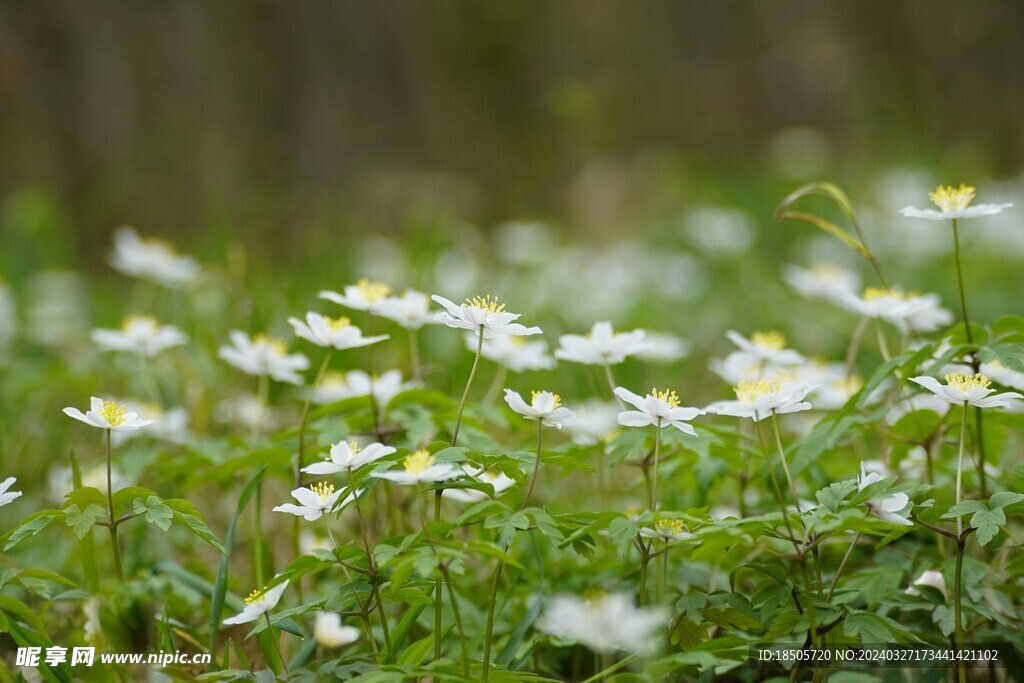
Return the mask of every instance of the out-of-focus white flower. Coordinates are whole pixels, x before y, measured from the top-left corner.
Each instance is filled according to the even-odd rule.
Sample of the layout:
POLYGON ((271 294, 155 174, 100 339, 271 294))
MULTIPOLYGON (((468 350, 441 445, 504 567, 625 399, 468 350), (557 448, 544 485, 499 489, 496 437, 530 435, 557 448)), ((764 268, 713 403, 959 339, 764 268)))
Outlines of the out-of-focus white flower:
POLYGON ((274 507, 273 511, 291 514, 302 517, 308 521, 314 521, 319 519, 324 515, 334 511, 337 502, 344 490, 335 490, 334 486, 321 482, 308 487, 295 488, 291 493, 292 497, 301 504, 297 505, 289 503, 274 507))
POLYGON ((719 521, 731 518, 738 519, 740 518, 739 508, 731 506, 714 506, 708 509, 708 514, 710 518, 719 521))
POLYGON ((914 587, 919 586, 930 586, 940 591, 943 597, 948 597, 946 584, 943 576, 941 572, 933 570, 926 570, 918 578, 914 580, 913 584, 906 589, 906 594, 915 595, 920 595, 920 592, 914 587))
POLYGON ((401 485, 415 485, 421 483, 435 483, 444 481, 463 475, 463 470, 451 463, 438 463, 433 455, 424 448, 411 453, 402 461, 403 469, 374 472, 373 476, 392 481, 401 485))
POLYGON ((608 653, 620 650, 631 652, 641 652, 656 648, 658 640, 654 633, 665 625, 668 614, 663 608, 639 608, 634 606, 632 597, 625 594, 610 593, 588 598, 565 594, 557 595, 552 598, 538 621, 538 627, 543 631, 582 644, 598 653, 608 653))
POLYGON ((897 289, 887 289, 868 287, 862 296, 850 295, 844 296, 841 302, 848 309, 862 316, 882 320, 894 325, 902 332, 931 332, 951 323, 954 317, 949 310, 942 308, 940 298, 935 294, 925 294, 907 293, 897 289))
POLYGON ((436 323, 436 312, 430 310, 430 297, 425 293, 407 288, 401 297, 388 296, 378 302, 374 309, 377 314, 393 321, 407 329, 418 329, 428 324, 436 323))
POLYGON ((596 322, 587 336, 570 334, 561 336, 559 340, 560 348, 555 351, 556 358, 573 362, 592 365, 614 365, 622 362, 628 357, 653 348, 651 344, 645 342, 645 332, 641 330, 615 333, 610 322, 596 322))
POLYGON ((622 387, 618 387, 613 391, 617 397, 635 407, 635 411, 624 411, 619 414, 618 423, 624 426, 641 427, 653 425, 663 428, 672 426, 689 435, 696 436, 696 432, 687 422, 704 413, 701 409, 690 407, 681 407, 676 391, 652 389, 644 398, 622 387))
POLYGON ((241 393, 233 398, 223 400, 217 403, 214 413, 215 420, 222 423, 232 423, 250 430, 263 429, 270 430, 281 423, 282 418, 275 409, 264 402, 257 395, 250 393, 241 393))
MULTIPOLYGON (((515 481, 502 472, 488 471, 465 464, 462 469, 467 476, 492 486, 496 497, 515 485, 515 481)), ((484 492, 476 489, 460 488, 445 488, 442 494, 444 497, 465 503, 472 503, 486 500, 489 496, 484 492)))
POLYGON ((17 335, 17 314, 15 300, 11 289, 6 282, 0 280, 0 351, 4 350, 13 342, 17 335))
POLYGON ((352 370, 344 374, 332 372, 325 375, 313 395, 313 402, 317 404, 331 403, 349 398, 373 395, 376 402, 381 409, 385 408, 396 395, 420 386, 420 383, 415 381, 403 382, 401 371, 393 368, 377 376, 372 376, 360 370, 352 370))
POLYGON ((388 339, 388 335, 364 337, 360 329, 352 324, 349 318, 343 316, 335 319, 313 312, 308 312, 305 322, 293 317, 287 319, 294 329, 296 335, 320 347, 342 350, 367 346, 388 339))
POLYGON ((44 271, 31 276, 27 284, 26 325, 27 336, 35 343, 46 347, 64 350, 78 345, 86 338, 87 328, 85 313, 89 308, 85 293, 87 289, 81 276, 77 273, 64 271, 44 271))
MULTIPOLYGON (((55 502, 63 503, 66 495, 72 492, 74 488, 73 472, 70 467, 51 468, 48 478, 48 497, 55 502)), ((105 465, 100 464, 92 467, 83 468, 81 472, 82 488, 95 488, 105 495, 107 490, 107 475, 105 465)), ((111 469, 111 480, 112 488, 115 492, 134 483, 113 463, 111 469)), ((125 435, 123 433, 115 433, 111 436, 125 435)))
POLYGON ((617 431, 619 408, 615 403, 607 402, 596 399, 592 399, 576 406, 574 410, 577 418, 573 423, 567 426, 574 443, 581 445, 591 445, 610 438, 613 433, 617 431))
POLYGON ((944 399, 932 393, 919 393, 900 399, 886 415, 886 422, 891 425, 897 422, 906 415, 912 412, 920 410, 929 410, 936 413, 941 417, 946 415, 951 405, 944 399))
MULTIPOLYGON (((904 526, 910 526, 914 525, 907 517, 899 513, 905 509, 910 501, 906 493, 893 493, 880 498, 873 498, 867 502, 867 506, 871 512, 880 518, 891 523, 904 526)), ((861 474, 858 478, 858 490, 862 490, 873 483, 883 480, 883 476, 876 472, 868 472, 862 464, 861 474)))
POLYGON ((645 538, 651 538, 658 539, 666 543, 678 540, 683 540, 693 537, 687 530, 683 522, 677 519, 659 519, 650 527, 643 527, 639 529, 638 533, 645 538))
POLYGON ((1024 390, 1024 373, 1008 368, 997 360, 981 364, 980 369, 981 373, 991 378, 996 382, 1005 386, 1017 389, 1024 390))
POLYGON ((125 318, 120 329, 97 328, 92 331, 91 337, 101 351, 125 351, 144 357, 153 357, 167 349, 185 344, 188 340, 188 336, 173 325, 160 325, 154 317, 142 315, 133 315, 125 318))
POLYGON ((762 332, 754 332, 749 339, 734 331, 728 331, 726 335, 741 351, 760 361, 764 366, 783 367, 797 365, 804 362, 804 358, 798 352, 785 348, 786 342, 785 336, 780 332, 776 331, 762 332))
MULTIPOLYGON (((548 355, 548 343, 543 340, 527 340, 520 336, 499 335, 489 339, 485 339, 481 351, 483 357, 504 367, 514 372, 548 369, 555 367, 555 359, 548 355)), ((466 347, 475 352, 478 342, 477 337, 471 333, 466 333, 466 347)))
POLYGON ((1008 392, 990 396, 995 390, 991 388, 991 381, 985 376, 979 373, 972 376, 957 373, 945 376, 946 384, 941 384, 937 379, 927 376, 914 377, 909 380, 922 386, 941 398, 954 405, 968 405, 980 408, 1005 408, 1010 407, 1010 401, 1024 398, 1021 394, 1014 392, 1008 392))
POLYGON ((551 257, 556 249, 554 233, 546 224, 536 222, 514 221, 499 226, 494 232, 495 253, 503 262, 515 265, 529 265, 539 263, 551 257))
POLYGON ((9 477, 0 484, 0 508, 10 503, 22 495, 22 492, 9 490, 16 481, 16 477, 9 477))
POLYGON ((299 546, 300 554, 305 555, 313 554, 316 550, 325 550, 330 551, 333 545, 327 536, 316 531, 317 527, 304 527, 299 536, 299 546))
POLYGON ((653 332, 647 331, 644 340, 646 348, 635 353, 636 357, 644 361, 656 363, 673 363, 687 356, 689 352, 689 345, 687 341, 669 333, 653 332))
POLYGON ((366 278, 362 278, 354 285, 345 286, 342 294, 328 290, 320 291, 319 297, 333 302, 354 310, 363 310, 376 313, 378 307, 392 291, 390 286, 384 283, 371 281, 366 278))
POLYGON ((540 334, 542 330, 538 327, 527 327, 515 322, 521 315, 505 311, 505 304, 500 304, 498 300, 488 295, 483 297, 478 296, 467 300, 463 305, 457 305, 443 297, 435 295, 431 298, 445 308, 447 312, 441 312, 436 315, 436 320, 450 327, 470 330, 477 334, 482 331, 485 339, 492 338, 497 335, 511 335, 522 336, 540 334))
POLYGON ((688 240, 711 253, 733 254, 747 251, 752 244, 755 236, 754 226, 748 214, 738 209, 713 206, 699 206, 687 212, 683 220, 688 240))
MULTIPOLYGON (((136 411, 141 418, 152 421, 152 426, 145 431, 145 436, 177 444, 186 444, 190 438, 188 411, 182 407, 164 409, 157 404, 131 399, 121 401, 129 411, 136 411)), ((115 445, 139 436, 140 432, 116 432, 111 436, 115 445)))
POLYGON ((704 409, 709 413, 735 417, 750 418, 757 422, 774 414, 787 414, 811 409, 812 405, 804 400, 817 386, 798 381, 782 383, 763 379, 756 382, 740 381, 734 389, 738 400, 728 400, 713 402, 704 409))
POLYGON ((246 605, 242 612, 223 621, 227 625, 247 623, 257 620, 276 606, 289 583, 287 579, 269 589, 265 587, 260 590, 254 590, 245 600, 246 605))
POLYGON ((910 206, 905 207, 899 211, 904 216, 938 221, 957 219, 965 219, 998 214, 1013 204, 982 204, 970 206, 976 194, 974 187, 961 184, 958 188, 951 186, 938 186, 934 192, 929 194, 929 198, 939 209, 938 211, 931 209, 920 209, 910 206))
MULTIPOLYGON (((798 367, 788 376, 793 380, 801 381, 807 384, 816 386, 814 408, 821 410, 836 410, 840 408, 862 388, 864 384, 862 378, 856 375, 847 375, 846 368, 843 363, 826 363, 819 361, 813 360, 798 367)), ((877 390, 865 399, 867 403, 878 399, 880 392, 877 390)))
POLYGON ((269 376, 278 381, 301 385, 303 380, 299 372, 309 368, 309 359, 301 353, 288 354, 286 345, 282 340, 262 335, 257 335, 251 338, 243 332, 234 329, 230 334, 231 344, 220 347, 218 353, 219 357, 247 374, 255 376, 269 376))
POLYGON ((860 276, 854 271, 832 264, 823 263, 814 265, 807 269, 793 265, 786 266, 783 272, 783 278, 796 292, 808 298, 837 302, 841 301, 844 296, 855 294, 860 288, 860 276))
POLYGON ((342 441, 331 447, 328 458, 324 461, 312 464, 302 469, 302 472, 317 475, 325 475, 351 471, 359 468, 380 458, 395 452, 395 448, 378 443, 373 443, 361 449, 356 442, 342 441))
POLYGON ((791 376, 792 368, 765 364, 763 360, 743 351, 734 351, 723 360, 715 358, 709 360, 708 367, 730 385, 735 385, 742 381, 757 381, 761 379, 772 380, 782 380, 791 376))
POLYGON ((126 407, 113 401, 106 401, 97 397, 90 397, 90 408, 84 415, 79 409, 72 407, 67 407, 62 411, 68 416, 100 429, 125 432, 137 430, 152 423, 152 420, 140 419, 137 413, 127 411, 126 407))
POLYGON ((177 254, 173 246, 162 239, 140 237, 136 231, 129 227, 119 227, 114 234, 114 247, 109 257, 109 264, 124 275, 151 281, 170 288, 179 289, 193 284, 199 276, 200 268, 198 261, 190 256, 177 254))
POLYGON ((560 395, 547 391, 532 391, 531 403, 527 404, 518 392, 507 388, 504 390, 506 402, 513 411, 531 420, 540 420, 559 429, 564 425, 571 424, 575 419, 575 413, 562 405, 560 395))
POLYGON ((342 624, 342 616, 333 612, 317 611, 315 616, 314 629, 314 638, 320 646, 328 648, 338 648, 354 642, 359 639, 361 632, 359 628, 342 624))
POLYGON ((84 625, 85 638, 87 642, 94 646, 102 644, 104 640, 100 615, 100 600, 99 596, 93 595, 83 603, 84 625))

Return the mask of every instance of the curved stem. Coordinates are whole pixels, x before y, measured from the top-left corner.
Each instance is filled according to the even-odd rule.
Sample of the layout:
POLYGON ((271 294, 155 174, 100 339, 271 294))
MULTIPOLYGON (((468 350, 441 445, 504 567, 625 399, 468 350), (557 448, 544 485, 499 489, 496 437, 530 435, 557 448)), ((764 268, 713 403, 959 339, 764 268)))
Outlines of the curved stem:
POLYGON ((519 510, 524 510, 527 506, 533 492, 541 465, 542 443, 543 418, 538 418, 536 453, 535 466, 531 476, 529 484, 521 506, 519 510))
POLYGON ((624 408, 625 406, 623 402, 615 393, 616 385, 610 365, 607 362, 602 365, 604 371, 605 377, 613 396, 620 406, 624 408))
POLYGON ((483 404, 488 406, 494 403, 498 397, 507 376, 507 368, 502 365, 498 365, 491 383, 484 395, 483 404))
POLYGON ((272 624, 269 617, 269 612, 265 612, 264 616, 267 625, 267 629, 274 644, 276 650, 281 661, 282 668, 285 675, 286 680, 291 681, 290 673, 288 668, 288 664, 281 650, 279 642, 274 632, 272 624))
POLYGON ((772 411, 772 422, 775 439, 781 463, 788 482, 797 512, 802 514, 802 511, 796 488, 787 464, 784 450, 782 444, 778 424, 777 414, 775 410, 772 411))
POLYGON ((582 683, 595 683, 597 682, 618 670, 623 668, 629 664, 640 655, 638 653, 634 653, 615 663, 581 682, 582 683))
POLYGON ((887 362, 891 359, 891 355, 882 326, 881 320, 876 320, 876 331, 879 349, 884 361, 887 362))
POLYGON ((839 579, 845 566, 857 544, 859 543, 862 534, 858 532, 844 556, 837 570, 828 594, 828 601, 832 601, 831 600, 838 584, 839 579))
POLYGON ((112 466, 111 443, 111 430, 106 429, 106 463, 107 485, 108 511, 108 527, 111 538, 113 556, 117 578, 123 584, 124 578, 117 534, 117 522, 114 518, 114 508, 112 486, 112 466))
POLYGON ((476 372, 481 355, 484 336, 484 329, 482 325, 478 332, 478 341, 475 356, 467 382, 460 401, 456 423, 453 431, 450 445, 454 447, 456 444, 461 424, 466 401, 476 372))
POLYGON ((862 316, 854 330, 846 353, 844 365, 845 367, 845 376, 848 381, 853 373, 853 369, 861 344, 865 330, 871 319, 866 316, 862 316))
POLYGON ((961 261, 957 221, 953 218, 952 223, 952 229, 954 240, 954 246, 955 262, 961 308, 962 318, 965 328, 965 333, 968 344, 973 344, 973 337, 970 325, 967 307, 961 261))

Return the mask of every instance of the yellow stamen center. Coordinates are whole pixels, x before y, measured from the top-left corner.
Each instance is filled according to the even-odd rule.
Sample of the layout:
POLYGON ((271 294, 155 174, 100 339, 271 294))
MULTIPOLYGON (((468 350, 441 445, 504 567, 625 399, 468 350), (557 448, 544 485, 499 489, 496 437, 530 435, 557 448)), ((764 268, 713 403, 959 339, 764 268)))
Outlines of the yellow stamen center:
POLYGON ((310 490, 316 494, 320 498, 322 503, 327 501, 330 497, 334 493, 335 489, 334 485, 327 484, 325 481, 311 485, 310 490))
MULTIPOLYGON (((535 407, 538 399, 540 397, 544 394, 550 392, 538 391, 532 391, 531 402, 535 407)), ((562 402, 560 396, 552 393, 551 395, 553 399, 553 409, 561 406, 562 402)))
POLYGON ((505 313, 505 305, 500 303, 498 299, 488 294, 483 296, 475 296, 470 299, 466 299, 465 305, 475 307, 483 310, 489 314, 505 313))
POLYGON ((338 332, 350 326, 351 322, 349 318, 342 315, 341 317, 334 319, 327 317, 324 319, 327 324, 329 329, 333 332, 338 332))
POLYGON ((675 519, 664 519, 656 521, 654 528, 657 533, 664 536, 674 536, 683 532, 685 529, 682 521, 675 519))
POLYGON ((785 337, 780 331, 769 331, 767 332, 754 332, 751 337, 751 341, 756 345, 767 349, 776 350, 781 350, 785 348, 785 337))
POLYGON ((248 606, 256 603, 262 600, 266 593, 269 587, 265 586, 261 589, 255 589, 245 598, 245 602, 248 606))
POLYGON ((109 425, 113 427, 121 426, 125 421, 126 407, 118 404, 113 401, 104 401, 100 413, 101 417, 106 420, 109 425))
POLYGON ((974 187, 962 183, 958 189, 952 186, 938 186, 935 191, 929 194, 930 200, 944 212, 965 210, 975 198, 976 192, 974 187))
POLYGON ((263 334, 258 334, 253 337, 253 343, 259 345, 264 345, 270 348, 275 355, 280 356, 286 355, 287 351, 287 345, 283 340, 263 334))
POLYGON ((740 380, 734 389, 739 401, 748 404, 754 403, 758 399, 776 392, 780 387, 779 381, 770 381, 765 379, 761 379, 755 382, 740 380))
POLYGON ((978 388, 988 389, 992 382, 985 376, 979 373, 972 376, 959 373, 946 375, 945 379, 948 386, 952 388, 965 393, 973 389, 978 388))
POLYGON ((875 300, 885 298, 890 298, 902 301, 908 300, 917 296, 915 293, 908 293, 900 290, 888 288, 868 287, 864 290, 863 299, 867 301, 875 300))
POLYGON ((425 449, 421 449, 410 454, 404 459, 403 464, 405 471, 410 474, 417 475, 421 474, 428 468, 435 464, 436 459, 430 452, 425 449))
POLYGON ((366 278, 363 278, 358 281, 357 286, 358 290, 364 299, 370 303, 375 303, 379 301, 390 294, 392 290, 390 286, 384 283, 372 281, 366 278))
POLYGON ((355 440, 348 442, 349 447, 352 454, 354 455, 360 452, 361 448, 355 440))
POLYGON ((125 317, 122 323, 122 330, 127 331, 135 327, 144 327, 154 329, 158 326, 158 322, 154 317, 146 315, 130 315, 125 317))
POLYGON ((650 395, 656 399, 663 401, 668 404, 670 408, 678 407, 680 403, 677 393, 673 390, 668 390, 668 389, 659 391, 657 388, 652 388, 650 395))
POLYGON ((860 390, 863 386, 863 380, 859 376, 851 375, 850 377, 844 378, 836 382, 835 387, 846 394, 853 394, 860 390))

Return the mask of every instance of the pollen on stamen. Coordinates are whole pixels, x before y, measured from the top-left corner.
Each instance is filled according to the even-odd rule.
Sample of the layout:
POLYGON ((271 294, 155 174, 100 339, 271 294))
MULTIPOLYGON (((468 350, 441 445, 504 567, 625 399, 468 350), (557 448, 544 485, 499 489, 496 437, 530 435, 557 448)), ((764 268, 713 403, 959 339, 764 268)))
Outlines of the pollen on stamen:
POLYGON ((885 298, 895 299, 901 301, 905 301, 916 296, 916 294, 901 291, 901 290, 889 288, 867 287, 864 291, 862 298, 866 301, 870 301, 885 298))
POLYGON ((785 348, 785 335, 778 331, 768 331, 766 332, 754 332, 751 337, 751 341, 756 345, 767 349, 776 350, 781 350, 785 348))
POLYGON ((265 586, 261 589, 255 589, 245 598, 245 602, 247 605, 251 605, 260 601, 265 595, 269 587, 265 586))
POLYGON ((421 473, 436 463, 436 459, 430 452, 425 449, 420 449, 408 455, 402 463, 406 472, 416 475, 421 473))
POLYGON ((325 318, 325 321, 332 332, 338 332, 350 326, 351 322, 349 318, 344 316, 342 316, 336 319, 325 318))
POLYGON ((319 482, 310 486, 310 490, 316 494, 322 501, 326 501, 334 493, 335 489, 334 485, 327 484, 326 482, 319 482))
POLYGON ((652 388, 650 395, 656 399, 663 401, 668 404, 670 408, 678 407, 680 403, 677 393, 673 390, 665 389, 667 390, 659 390, 656 388, 652 388))
POLYGON ((138 315, 134 314, 125 317, 122 322, 122 330, 127 331, 135 327, 146 327, 152 329, 158 327, 158 322, 154 317, 147 315, 138 315))
POLYGON ((552 396, 553 402, 553 408, 559 408, 562 404, 560 395, 548 392, 542 391, 533 391, 531 397, 531 403, 535 405, 538 398, 542 395, 548 393, 552 396))
POLYGON ((962 392, 967 392, 973 389, 978 388, 988 389, 992 383, 987 376, 978 373, 973 376, 959 373, 945 375, 945 379, 948 386, 962 392))
POLYGON ((674 536, 682 533, 685 529, 683 522, 681 520, 673 519, 663 519, 657 521, 654 526, 656 532, 664 536, 674 536))
POLYGON ((104 401, 101 409, 100 414, 111 426, 116 427, 124 423, 127 411, 125 406, 119 405, 113 401, 104 401))
POLYGON ((976 196, 976 192, 974 187, 961 184, 958 188, 951 186, 938 186, 935 191, 929 194, 929 199, 943 211, 947 212, 956 211, 961 211, 967 208, 976 196))
POLYGON ((483 296, 476 296, 466 299, 465 305, 478 308, 483 310, 490 314, 495 314, 505 312, 505 305, 500 303, 498 299, 488 294, 483 296))
POLYGON ((390 286, 384 283, 372 281, 367 278, 362 278, 357 283, 357 288, 364 298, 370 303, 375 303, 379 301, 390 294, 392 290, 390 286))
POLYGON ((277 356, 284 356, 287 352, 287 344, 281 339, 276 337, 272 337, 261 333, 254 336, 253 339, 253 343, 268 346, 277 356))
POLYGON ((742 380, 733 388, 738 400, 744 403, 752 403, 758 399, 776 392, 780 387, 779 381, 771 381, 764 379, 755 382, 742 380))

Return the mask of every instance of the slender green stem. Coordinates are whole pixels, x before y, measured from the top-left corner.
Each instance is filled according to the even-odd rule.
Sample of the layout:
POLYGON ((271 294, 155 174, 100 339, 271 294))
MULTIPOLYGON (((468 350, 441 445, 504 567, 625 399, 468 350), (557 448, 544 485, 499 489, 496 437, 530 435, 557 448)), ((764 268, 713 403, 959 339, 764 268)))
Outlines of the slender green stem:
POLYGON ((490 385, 484 394, 483 405, 491 405, 496 401, 507 377, 507 368, 502 365, 498 365, 496 369, 490 385))
POLYGON ((595 683, 615 672, 623 668, 629 664, 639 656, 639 654, 632 654, 606 668, 605 669, 580 682, 583 683, 595 683))
MULTIPOLYGON (((435 603, 434 626, 434 657, 435 661, 439 660, 441 656, 441 638, 442 616, 443 597, 442 588, 442 574, 439 569, 435 578, 435 603)), ((435 523, 440 521, 441 511, 442 489, 435 490, 434 519, 435 523)), ((440 564, 440 557, 438 561, 440 564)))
POLYGON ((656 510, 659 502, 658 497, 658 479, 660 448, 660 438, 662 427, 662 418, 659 417, 656 424, 655 442, 653 459, 653 475, 651 501, 652 512, 656 510))
POLYGON ((857 234, 858 238, 866 253, 866 256, 873 267, 883 287, 888 287, 888 283, 873 252, 869 247, 866 239, 856 218, 851 215, 851 222, 857 234))
POLYGON ((887 362, 891 359, 891 354, 886 339, 882 324, 880 320, 876 320, 876 331, 879 349, 884 361, 887 362))
POLYGON ((638 594, 638 602, 642 607, 646 602, 646 588, 648 572, 648 566, 651 558, 649 546, 645 544, 643 538, 639 536, 639 540, 641 555, 641 569, 638 594))
POLYGON ((665 546, 662 551, 662 565, 661 588, 661 598, 663 601, 668 591, 668 585, 669 563, 668 558, 669 554, 670 540, 666 539, 665 542, 665 546))
POLYGON ((321 518, 325 529, 335 551, 338 547, 337 542, 330 527, 326 514, 321 516, 321 518))
POLYGON ((481 355, 484 336, 484 329, 482 325, 478 332, 478 338, 476 351, 474 359, 468 379, 460 401, 456 423, 453 431, 450 445, 454 447, 456 444, 466 402, 473 380, 475 376, 481 355))
POLYGON ((288 667, 287 661, 282 652, 279 641, 274 632, 273 626, 270 620, 269 612, 265 612, 264 615, 270 637, 274 645, 281 662, 282 667, 286 680, 291 681, 290 673, 288 667))
MULTIPOLYGON (((389 663, 395 663, 395 654, 393 650, 389 627, 383 603, 381 599, 377 579, 378 575, 370 544, 369 528, 360 506, 358 498, 355 494, 356 490, 353 470, 348 468, 350 491, 354 498, 352 502, 355 506, 365 552, 370 573, 370 580, 374 599, 380 620, 388 655, 389 663)), ((372 635, 372 630, 369 626, 369 618, 365 617, 367 629, 372 635)), ((376 651, 376 642, 370 637, 375 651, 376 651)))
POLYGON ((541 465, 542 445, 542 439, 543 419, 538 417, 537 424, 537 432, 536 453, 535 464, 526 493, 523 500, 520 510, 524 510, 527 506, 530 499, 536 483, 541 465))
POLYGON ((610 390, 615 400, 619 403, 620 407, 625 407, 623 401, 614 393, 617 386, 610 366, 608 363, 604 363, 602 367, 610 390))
POLYGON ((831 601, 839 581, 839 579, 853 551, 859 542, 861 537, 861 533, 857 533, 853 541, 844 556, 837 570, 828 594, 828 601, 831 601))
POLYGON ((954 240, 954 246, 955 262, 962 316, 962 320, 965 327, 965 334, 968 344, 973 344, 973 337, 970 325, 965 292, 961 261, 957 220, 952 219, 952 229, 954 240))
POLYGON ((859 321, 853 332, 849 346, 846 353, 844 366, 846 379, 849 379, 852 375, 858 353, 860 348, 864 333, 871 319, 864 315, 859 321))
MULTIPOLYGON (((957 538, 954 592, 955 644, 960 648, 963 644, 962 601, 962 576, 965 541, 963 534, 963 516, 958 516, 957 521, 957 538)), ((963 411, 961 419, 961 429, 957 468, 955 503, 959 506, 962 496, 962 466, 965 447, 966 433, 966 425, 968 413, 968 404, 965 400, 963 404, 963 411)), ((961 683, 965 682, 965 673, 963 661, 958 659, 958 675, 961 683)))
POLYGON ((790 473, 787 463, 784 450, 782 445, 780 433, 778 425, 777 413, 774 409, 772 412, 772 422, 775 439, 781 463, 791 491, 796 509, 798 513, 802 514, 802 511, 794 481, 790 473))
MULTIPOLYGON (((253 560, 257 585, 264 585, 264 544, 262 532, 262 494, 263 482, 261 481, 257 484, 254 496, 253 517, 254 528, 253 547, 253 560)), ((254 426, 253 440, 257 447, 262 439, 264 418, 266 414, 269 394, 269 376, 261 375, 258 381, 257 397, 259 413, 259 417, 254 426)))
POLYGON ((408 328, 409 349, 413 380, 420 380, 422 376, 418 338, 418 330, 414 328, 408 328))
POLYGON ((117 522, 114 517, 114 507, 112 485, 112 474, 111 429, 104 430, 106 434, 106 463, 107 485, 108 511, 108 527, 111 538, 113 556, 117 578, 123 584, 124 578, 117 534, 117 522))
POLYGON ((469 660, 467 640, 464 632, 460 609, 458 603, 451 578, 447 568, 442 565, 442 569, 445 579, 445 585, 447 589, 456 627, 460 641, 460 658, 464 676, 469 677, 469 660))
POLYGON ((985 464, 986 460, 985 456, 984 439, 983 412, 982 408, 975 406, 975 427, 976 437, 975 441, 977 450, 978 462, 978 469, 980 484, 980 493, 982 498, 988 498, 987 487, 987 477, 985 464))
POLYGON ((489 679, 494 615, 497 601, 497 595, 500 578, 504 564, 504 560, 499 560, 492 579, 485 630, 484 645, 483 671, 482 678, 483 683, 487 683, 489 679))
MULTIPOLYGON (((962 497, 962 465, 965 448, 966 434, 966 426, 968 411, 968 404, 965 400, 963 403, 963 413, 961 419, 961 424, 959 450, 958 454, 955 499, 955 504, 959 505, 962 497)), ((957 516, 957 528, 958 534, 962 534, 963 530, 963 518, 957 516)))

